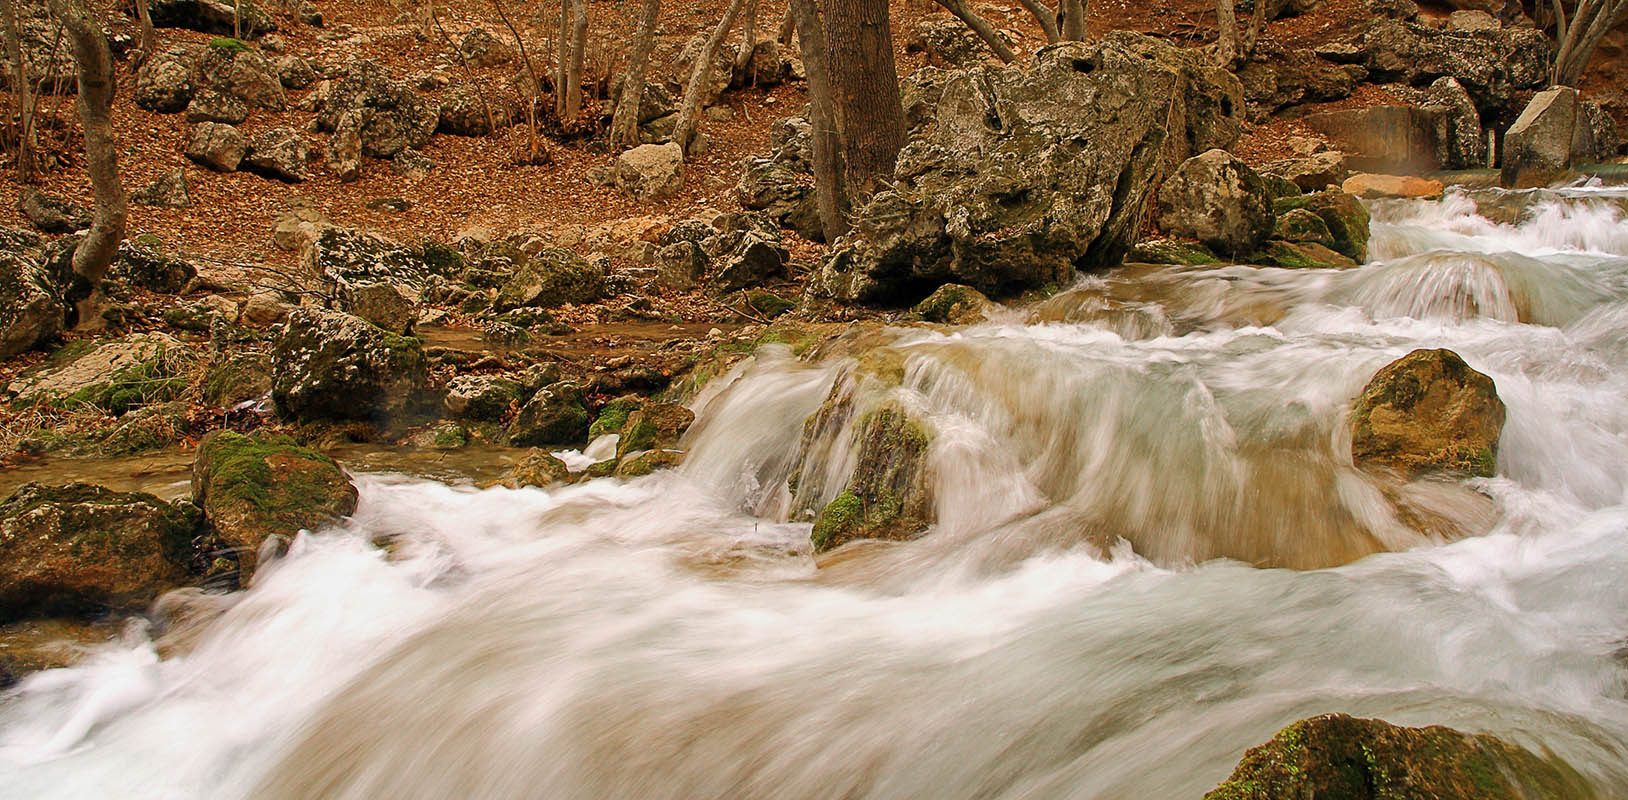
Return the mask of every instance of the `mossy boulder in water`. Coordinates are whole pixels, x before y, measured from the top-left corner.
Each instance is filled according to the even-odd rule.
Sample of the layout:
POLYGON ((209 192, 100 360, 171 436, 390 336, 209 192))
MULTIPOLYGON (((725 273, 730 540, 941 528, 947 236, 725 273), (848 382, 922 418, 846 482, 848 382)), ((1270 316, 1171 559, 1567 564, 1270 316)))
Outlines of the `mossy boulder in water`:
POLYGON ((192 540, 200 527, 198 509, 187 504, 169 504, 150 494, 117 492, 100 486, 78 483, 58 487, 29 482, 0 504, 0 624, 25 617, 92 612, 111 607, 146 604, 161 592, 187 582, 192 540))
POLYGON ((1597 796, 1584 778, 1555 756, 1542 757, 1491 736, 1470 734, 1439 726, 1412 728, 1337 713, 1298 721, 1279 732, 1272 740, 1248 751, 1230 778, 1205 796, 1205 800, 1583 800, 1597 796))
POLYGON ((302 529, 317 529, 337 522, 355 512, 359 493, 342 468, 331 458, 297 444, 291 437, 261 432, 248 436, 219 430, 201 440, 190 478, 193 497, 222 543, 236 551, 241 571, 240 582, 247 585, 261 544, 271 536, 292 536, 302 529))
POLYGON ((387 424, 414 407, 425 384, 427 362, 419 339, 391 333, 352 315, 316 309, 299 309, 291 313, 274 352, 272 395, 281 413, 299 421, 360 420, 387 424))
POLYGON ((1354 260, 1323 245, 1313 242, 1297 242, 1274 240, 1268 242, 1258 251, 1247 258, 1249 264, 1290 268, 1320 269, 1347 268, 1358 266, 1354 260))
MULTIPOLYGON (((909 540, 924 531, 932 522, 932 504, 926 481, 926 459, 933 433, 897 404, 889 404, 863 415, 853 424, 857 461, 844 490, 818 512, 810 538, 817 553, 829 550, 858 539, 909 540)), ((805 439, 823 426, 818 413, 805 424, 805 439)))
POLYGON ((552 308, 569 303, 586 303, 603 298, 605 291, 605 276, 602 270, 570 250, 559 248, 548 248, 517 263, 512 274, 499 291, 492 308, 499 313, 522 307, 552 308))
POLYGON ((675 467, 682 463, 686 454, 682 451, 663 449, 651 449, 621 461, 615 466, 614 475, 621 478, 630 478, 646 476, 658 470, 675 467))
POLYGON ((1158 193, 1159 211, 1157 222, 1161 230, 1173 235, 1198 240, 1215 251, 1225 253, 1243 253, 1254 249, 1272 233, 1274 218, 1272 199, 1259 175, 1245 163, 1223 150, 1213 149, 1187 160, 1164 182, 1158 193))
POLYGON ((621 430, 617 445, 617 458, 623 458, 636 452, 660 448, 670 448, 687 431, 694 419, 694 413, 684 406, 670 403, 655 403, 636 409, 629 413, 621 430))
POLYGON ((1331 189, 1306 195, 1280 198, 1273 203, 1277 215, 1284 215, 1295 209, 1306 209, 1318 215, 1326 225, 1333 239, 1332 249, 1361 263, 1367 259, 1367 247, 1370 236, 1370 214, 1357 198, 1342 191, 1331 189))
POLYGON ((1306 243, 1315 243, 1327 246, 1334 244, 1334 238, 1328 226, 1318 214, 1306 208, 1291 208, 1277 218, 1272 237, 1289 242, 1306 243))
POLYGON ((510 488, 535 487, 544 487, 569 482, 571 472, 565 462, 542 449, 531 448, 517 464, 506 473, 501 483, 510 488))
POLYGON ((1197 266, 1221 263, 1221 259, 1206 247, 1201 244, 1165 238, 1156 238, 1138 243, 1125 258, 1128 262, 1188 266, 1197 266))
POLYGON ((1433 470, 1488 477, 1495 473, 1497 444, 1506 415, 1492 378, 1469 367, 1455 352, 1443 349, 1419 349, 1382 368, 1362 391, 1353 408, 1352 457, 1359 466, 1378 465, 1411 474, 1433 470))
POLYGON ((585 441, 590 425, 590 418, 585 406, 581 389, 575 383, 559 382, 542 388, 523 404, 508 430, 510 444, 514 446, 535 446, 576 445, 585 441))
POLYGON ((588 436, 591 440, 607 434, 619 434, 631 413, 643 406, 646 401, 636 395, 624 395, 607 402, 600 410, 590 427, 588 436))
POLYGON ((953 325, 966 325, 975 324, 983 320, 987 311, 995 305, 986 296, 969 286, 958 284, 945 284, 915 306, 912 310, 925 321, 953 325))

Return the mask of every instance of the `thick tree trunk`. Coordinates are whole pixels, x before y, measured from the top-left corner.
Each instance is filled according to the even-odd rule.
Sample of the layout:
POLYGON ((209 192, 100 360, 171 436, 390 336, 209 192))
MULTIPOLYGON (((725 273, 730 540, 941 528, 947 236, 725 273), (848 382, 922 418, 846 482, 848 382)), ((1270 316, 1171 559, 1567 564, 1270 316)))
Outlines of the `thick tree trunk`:
POLYGON ((1567 24, 1564 19, 1563 10, 1559 12, 1563 35, 1554 64, 1551 83, 1559 85, 1576 86, 1602 39, 1609 30, 1622 20, 1628 10, 1628 0, 1582 0, 1567 24))
POLYGON ((1010 63, 1016 58, 1014 53, 989 22, 977 14, 966 4, 965 0, 936 0, 936 2, 966 24, 1004 63, 1010 63))
POLYGON ((571 11, 571 24, 570 57, 566 72, 564 113, 561 122, 576 123, 580 118, 583 99, 582 94, 582 79, 588 21, 586 0, 569 0, 571 11))
MULTIPOLYGON (((1218 35, 1216 57, 1216 63, 1223 68, 1231 69, 1238 59, 1239 51, 1238 32, 1234 0, 1216 0, 1216 6, 1218 25, 1218 35)), ((1256 6, 1264 6, 1264 2, 1257 0, 1256 6)))
POLYGON ((703 92, 712 72, 712 67, 722 44, 744 4, 744 0, 732 0, 722 18, 706 41, 693 66, 675 127, 673 138, 688 154, 693 140, 703 92))
POLYGON ((654 43, 654 36, 660 9, 660 0, 643 0, 639 25, 630 55, 627 69, 622 80, 619 100, 613 117, 609 138, 613 148, 620 148, 637 143, 638 110, 641 103, 644 84, 644 75, 654 43))
POLYGON ((750 72, 752 56, 755 49, 757 37, 755 24, 757 7, 762 0, 747 0, 743 10, 741 43, 733 63, 734 75, 738 77, 741 85, 745 85, 751 82, 754 76, 750 72))
POLYGON ((35 175, 34 109, 32 77, 28 62, 21 46, 21 34, 14 4, 15 0, 0 0, 0 36, 3 36, 6 56, 11 72, 10 81, 18 110, 18 151, 16 164, 19 183, 30 183, 35 175))
POLYGON ((828 61, 841 127, 847 188, 857 199, 870 196, 882 182, 891 179, 898 151, 904 142, 904 125, 889 20, 887 0, 829 0, 826 8, 825 25, 828 61))
POLYGON ((1034 17, 1046 37, 1048 43, 1057 43, 1062 39, 1057 22, 1057 12, 1038 0, 1019 0, 1020 4, 1034 17))
POLYGON ((1087 34, 1087 6, 1085 0, 1060 0, 1058 12, 1061 39, 1071 41, 1085 41, 1087 34))
POLYGON ((831 242, 847 231, 839 126, 834 117, 836 110, 827 58, 824 30, 813 0, 789 0, 789 7, 796 26, 801 58, 805 66, 810 107, 811 143, 817 202, 826 241, 831 242))
POLYGON ((48 0, 49 8, 67 30, 78 71, 78 95, 76 104, 84 130, 88 172, 95 202, 92 227, 73 255, 74 288, 69 293, 75 303, 80 327, 100 327, 101 282, 124 234, 127 211, 126 197, 119 178, 117 162, 117 145, 110 117, 110 109, 116 86, 111 54, 105 34, 91 19, 79 0, 48 0))

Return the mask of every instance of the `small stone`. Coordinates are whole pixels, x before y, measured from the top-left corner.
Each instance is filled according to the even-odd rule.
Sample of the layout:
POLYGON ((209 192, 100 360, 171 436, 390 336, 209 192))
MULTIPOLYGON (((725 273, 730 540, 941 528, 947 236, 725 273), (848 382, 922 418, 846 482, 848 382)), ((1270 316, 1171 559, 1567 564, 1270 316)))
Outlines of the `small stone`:
POLYGON ((645 202, 662 198, 677 192, 682 187, 684 150, 676 143, 670 142, 662 145, 642 145, 624 152, 617 158, 614 176, 616 186, 638 201, 645 202))
POLYGON ((176 168, 132 193, 131 201, 139 205, 176 209, 190 208, 190 196, 184 170, 176 168))

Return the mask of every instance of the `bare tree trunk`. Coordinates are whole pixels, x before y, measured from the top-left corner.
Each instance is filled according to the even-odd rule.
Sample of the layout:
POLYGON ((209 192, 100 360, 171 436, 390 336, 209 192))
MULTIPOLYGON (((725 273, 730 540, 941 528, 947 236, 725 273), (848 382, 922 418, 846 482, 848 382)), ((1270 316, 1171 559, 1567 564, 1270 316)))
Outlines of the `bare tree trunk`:
POLYGON ((868 197, 882 182, 891 179, 897 154, 904 141, 903 117, 890 30, 888 0, 829 0, 825 13, 828 60, 841 128, 847 190, 859 197, 868 197))
POLYGON ((1563 10, 1559 11, 1561 23, 1564 27, 1564 37, 1560 42, 1560 48, 1555 60, 1552 75, 1552 84, 1576 86, 1604 35, 1622 19, 1628 10, 1628 0, 1581 0, 1569 23, 1565 23, 1563 10))
POLYGON ((0 33, 3 37, 7 60, 11 66, 11 86, 18 109, 18 152, 16 165, 19 183, 25 184, 32 181, 35 173, 34 102, 32 95, 32 74, 21 45, 21 34, 13 0, 0 0, 0 33))
POLYGON ((1018 0, 1024 7, 1036 20, 1046 37, 1048 43, 1057 43, 1062 39, 1057 22, 1057 12, 1047 6, 1039 0, 1018 0))
POLYGON ((737 52, 733 65, 734 76, 739 76, 741 85, 746 85, 754 78, 750 73, 751 63, 757 37, 755 24, 757 7, 762 0, 747 0, 743 10, 741 45, 737 52))
POLYGON ((826 241, 833 242, 849 229, 844 207, 845 195, 841 157, 841 143, 838 123, 834 117, 836 109, 828 67, 824 31, 813 0, 789 0, 789 8, 796 25, 801 57, 806 71, 810 107, 811 145, 817 202, 826 241))
POLYGON ((240 6, 241 0, 234 0, 233 7, 233 16, 234 38, 242 39, 242 23, 240 6))
MULTIPOLYGON (((439 36, 444 46, 450 49, 456 57, 470 86, 478 86, 471 68, 461 49, 446 31, 440 22, 434 7, 432 3, 428 7, 428 19, 434 30, 439 36)), ((499 127, 497 118, 483 90, 477 93, 488 121, 491 131, 495 133, 499 127)), ((527 102, 534 102, 534 97, 527 102)), ((505 118, 505 125, 509 120, 505 118)))
MULTIPOLYGON (((1239 49, 1237 24, 1234 0, 1216 0, 1218 31, 1216 62, 1220 67, 1231 69, 1238 59, 1239 49)), ((1255 0, 1255 6, 1264 7, 1264 0, 1255 0)))
POLYGON ((148 0, 134 0, 139 24, 139 49, 136 61, 137 65, 144 64, 153 54, 156 49, 156 33, 150 15, 148 0))
POLYGON ((499 15, 500 19, 516 41, 517 48, 531 85, 532 96, 527 98, 525 103, 526 107, 528 135, 525 163, 539 163, 541 159, 541 147, 538 137, 537 108, 537 98, 542 90, 542 85, 523 38, 504 11, 503 4, 498 0, 492 0, 492 4, 499 15))
POLYGON ((674 130, 673 139, 688 153, 694 136, 696 123, 700 110, 701 97, 712 71, 713 63, 730 29, 744 4, 744 0, 732 0, 720 22, 706 41, 693 66, 674 130))
POLYGON ((783 18, 778 31, 777 37, 778 43, 784 47, 789 47, 796 32, 796 25, 794 13, 794 9, 791 3, 788 3, 787 11, 783 18))
POLYGON ((119 178, 117 162, 117 145, 109 113, 116 86, 111 54, 105 34, 91 19, 79 0, 47 0, 50 9, 68 31, 78 72, 78 95, 76 103, 84 130, 88 172, 95 201, 93 224, 86 237, 78 246, 71 260, 75 285, 69 297, 75 302, 79 328, 100 328, 101 281, 123 237, 127 213, 126 197, 119 178))
POLYGON ((1255 2, 1252 9, 1249 26, 1242 39, 1238 56, 1239 64, 1246 62, 1253 57, 1266 21, 1266 2, 1255 2))
POLYGON ((1087 34, 1086 22, 1087 18, 1087 9, 1085 0, 1060 0, 1058 12, 1061 39, 1072 41, 1085 41, 1087 34))
MULTIPOLYGON (((570 6, 573 0, 561 0, 559 23, 556 37, 557 47, 557 55, 554 66, 554 89, 555 113, 557 118, 565 119, 565 102, 564 89, 570 54, 569 42, 571 38, 570 19, 570 6)), ((499 1, 493 0, 495 4, 499 1)))
POLYGON ((979 36, 992 51, 1005 63, 1011 63, 1016 57, 1011 49, 988 21, 977 14, 966 4, 965 0, 934 0, 940 5, 962 21, 979 36))
POLYGON ((588 24, 586 0, 569 0, 571 11, 571 26, 570 57, 567 67, 565 89, 565 104, 562 122, 575 123, 580 119, 583 99, 582 94, 582 80, 587 28, 588 24))
POLYGON ((619 100, 613 117, 609 137, 612 148, 620 148, 637 142, 638 113, 644 87, 644 75, 654 43, 655 28, 659 18, 660 0, 643 0, 639 25, 630 55, 627 69, 622 80, 619 100))

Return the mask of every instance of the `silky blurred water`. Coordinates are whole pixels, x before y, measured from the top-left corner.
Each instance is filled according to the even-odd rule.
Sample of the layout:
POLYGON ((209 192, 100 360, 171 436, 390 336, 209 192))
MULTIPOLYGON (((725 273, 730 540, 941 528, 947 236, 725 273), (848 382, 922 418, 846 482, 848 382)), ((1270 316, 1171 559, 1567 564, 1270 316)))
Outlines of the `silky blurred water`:
POLYGON ((1628 226, 1611 191, 1593 187, 1506 199, 1526 207, 1520 224, 1493 223, 1469 196, 1376 206, 1371 262, 1357 269, 1133 268, 1092 278, 1030 315, 951 332, 901 328, 878 337, 904 369, 900 382, 866 381, 849 358, 809 364, 771 346, 700 396, 683 468, 628 482, 609 479, 553 490, 480 490, 391 475, 359 477, 362 505, 346 527, 303 536, 238 596, 187 599, 200 621, 184 632, 134 629, 75 668, 37 674, 0 699, 0 797, 33 798, 746 798, 1196 798, 1225 778, 1244 750, 1296 719, 1329 711, 1485 732, 1566 758, 1610 796, 1628 793, 1628 337, 1628 226), (840 487, 854 455, 839 435, 817 463, 803 463, 803 423, 838 381, 855 381, 861 402, 901 404, 934 430, 928 463, 938 523, 918 540, 815 557, 785 483, 796 469, 830 472, 819 486, 840 487), (1420 347, 1449 347, 1494 379, 1508 410, 1495 479, 1387 482, 1350 464, 1350 403, 1377 368, 1420 347), (1410 529, 1387 498, 1400 493, 1452 522, 1453 534, 1410 529))

